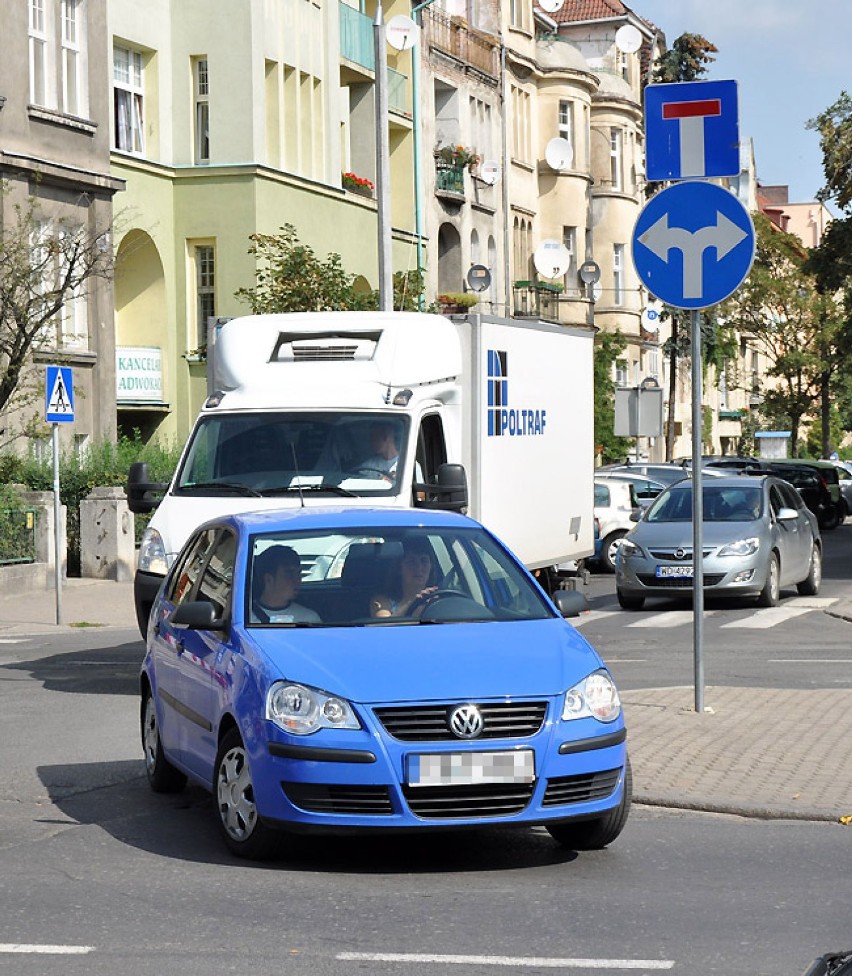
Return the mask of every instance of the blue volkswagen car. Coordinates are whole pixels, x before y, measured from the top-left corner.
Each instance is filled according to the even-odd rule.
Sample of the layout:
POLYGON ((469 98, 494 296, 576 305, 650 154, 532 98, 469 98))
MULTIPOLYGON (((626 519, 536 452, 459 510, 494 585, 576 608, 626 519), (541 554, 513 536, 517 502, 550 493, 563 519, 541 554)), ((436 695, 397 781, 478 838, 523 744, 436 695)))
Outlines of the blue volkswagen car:
POLYGON ((621 704, 612 676, 596 652, 562 615, 572 613, 577 594, 559 593, 552 603, 517 559, 481 525, 460 515, 420 510, 306 509, 229 516, 201 526, 188 541, 167 576, 151 612, 141 681, 141 734, 148 780, 154 792, 177 792, 190 780, 212 792, 224 842, 238 857, 263 858, 278 852, 297 831, 414 831, 494 825, 543 825, 558 843, 576 850, 604 847, 622 833, 631 803, 631 776, 621 704))

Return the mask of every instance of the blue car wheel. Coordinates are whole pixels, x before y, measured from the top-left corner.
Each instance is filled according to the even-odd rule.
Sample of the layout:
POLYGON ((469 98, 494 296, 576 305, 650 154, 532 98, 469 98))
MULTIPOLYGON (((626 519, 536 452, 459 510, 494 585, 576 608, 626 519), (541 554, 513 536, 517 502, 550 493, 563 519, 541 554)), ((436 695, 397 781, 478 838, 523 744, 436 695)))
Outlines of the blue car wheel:
POLYGON ((219 823, 226 844, 232 853, 239 857, 255 860, 263 860, 272 855, 278 845, 278 835, 261 821, 257 813, 253 780, 246 750, 238 731, 234 727, 223 736, 216 760, 214 793, 219 815, 219 823))
POLYGON ((169 763, 164 754, 159 734, 155 703, 150 690, 146 690, 143 695, 141 713, 141 732, 146 772, 151 790, 160 793, 174 793, 182 791, 187 783, 187 777, 169 763))

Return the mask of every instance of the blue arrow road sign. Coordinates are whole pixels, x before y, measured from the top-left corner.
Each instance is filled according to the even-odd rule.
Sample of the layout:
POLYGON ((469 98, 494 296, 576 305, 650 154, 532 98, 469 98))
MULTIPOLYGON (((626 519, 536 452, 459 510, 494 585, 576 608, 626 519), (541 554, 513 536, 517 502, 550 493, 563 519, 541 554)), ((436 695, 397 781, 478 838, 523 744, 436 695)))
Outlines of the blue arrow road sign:
POLYGON ((74 422, 74 401, 72 368, 49 365, 46 368, 46 402, 45 419, 47 423, 74 422))
POLYGON ((735 291, 748 275, 755 254, 755 233, 750 214, 732 193, 715 184, 695 181, 674 184, 653 196, 640 214, 634 229, 632 241, 633 262, 638 275, 650 293, 669 305, 686 309, 702 309, 721 302, 735 291))
POLYGON ((645 107, 646 176, 649 181, 736 176, 740 173, 739 142, 738 94, 736 80, 648 85, 644 91, 645 107))

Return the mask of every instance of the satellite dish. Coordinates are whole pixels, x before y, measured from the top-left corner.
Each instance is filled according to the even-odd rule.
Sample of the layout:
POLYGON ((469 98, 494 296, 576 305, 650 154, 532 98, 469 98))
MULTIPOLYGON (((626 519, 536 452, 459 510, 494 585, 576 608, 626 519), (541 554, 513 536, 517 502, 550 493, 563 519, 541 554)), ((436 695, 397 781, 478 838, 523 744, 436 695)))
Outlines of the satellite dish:
POLYGON ((581 266, 579 270, 579 276, 585 285, 597 283, 600 279, 601 273, 600 268, 597 263, 591 260, 586 260, 581 266))
POLYGON ((615 43, 617 48, 624 53, 635 53, 641 47, 642 41, 642 36, 639 30, 634 26, 629 24, 625 24, 616 31, 615 38, 615 43))
POLYGON ((555 279, 564 275, 567 271, 571 261, 570 251, 558 240, 549 239, 541 242, 533 255, 533 262, 538 274, 545 278, 555 279))
POLYGON ((487 290, 490 286, 492 281, 492 277, 489 270, 486 266, 479 264, 473 264, 469 270, 467 276, 467 282, 472 291, 477 292, 481 292, 487 290))
POLYGON ((571 167, 573 159, 573 148, 571 144, 567 139, 560 137, 556 137, 549 141, 545 149, 545 158, 551 169, 558 171, 566 171, 571 167))
POLYGON ((563 7, 564 0, 539 0, 538 6, 546 13, 550 14, 558 12, 563 7))
POLYGON ((393 17, 386 24, 386 40, 389 45, 399 51, 409 50, 417 44, 419 31, 417 24, 408 16, 400 14, 393 17))
POLYGON ((479 179, 489 185, 493 185, 498 181, 500 174, 500 165, 495 161, 491 160, 487 160, 480 165, 479 170, 479 179))

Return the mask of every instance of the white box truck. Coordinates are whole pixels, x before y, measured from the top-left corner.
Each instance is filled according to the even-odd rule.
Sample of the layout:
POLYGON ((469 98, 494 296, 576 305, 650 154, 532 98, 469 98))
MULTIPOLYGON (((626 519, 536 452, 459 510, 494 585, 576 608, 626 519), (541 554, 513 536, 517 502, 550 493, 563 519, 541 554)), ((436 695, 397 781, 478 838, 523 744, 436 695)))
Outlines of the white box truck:
POLYGON ((202 522, 226 512, 321 504, 442 507, 464 510, 494 531, 551 588, 555 566, 580 560, 593 553, 593 330, 478 315, 453 317, 405 312, 323 312, 249 316, 231 319, 216 327, 208 352, 209 392, 168 486, 150 483, 145 464, 132 465, 127 483, 131 511, 155 512, 141 540, 135 583, 137 619, 144 634, 153 598, 169 566, 192 530, 202 522))

